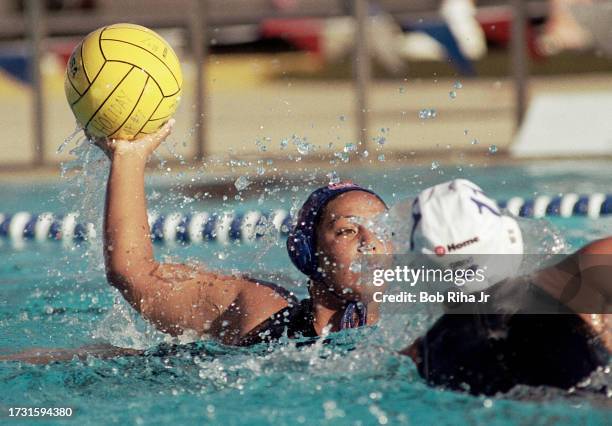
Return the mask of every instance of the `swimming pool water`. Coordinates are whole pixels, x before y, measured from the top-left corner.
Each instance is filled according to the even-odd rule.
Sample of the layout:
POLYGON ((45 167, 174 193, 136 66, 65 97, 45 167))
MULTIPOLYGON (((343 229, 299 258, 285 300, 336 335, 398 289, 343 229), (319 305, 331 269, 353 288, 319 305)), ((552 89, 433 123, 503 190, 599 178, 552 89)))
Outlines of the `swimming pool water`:
MULTIPOLYGON (((0 406, 3 416, 7 407, 71 407, 74 411, 73 419, 35 420, 35 424, 285 424, 530 424, 610 424, 610 400, 603 397, 568 395, 548 390, 521 389, 491 399, 426 387, 408 358, 395 354, 393 347, 415 336, 417 326, 399 324, 405 335, 389 335, 384 324, 369 330, 352 330, 334 337, 332 344, 297 348, 289 342, 271 347, 231 348, 205 341, 182 345, 175 354, 163 353, 166 337, 152 329, 129 310, 104 279, 99 241, 83 247, 63 248, 60 242, 32 243, 17 251, 6 240, 0 247, 0 355, 36 347, 73 348, 102 341, 150 350, 149 355, 105 360, 94 359, 37 366, 15 363, 0 363, 0 406)), ((410 167, 362 170, 349 177, 380 192, 391 203, 413 195, 423 187, 455 177, 469 177, 482 186, 494 199, 572 192, 609 192, 612 170, 607 163, 557 163, 486 167, 410 167)), ((284 251, 284 241, 265 241, 253 246, 207 244, 196 246, 156 246, 157 256, 200 261, 210 267, 229 271, 249 271, 255 275, 275 274, 277 281, 304 296, 303 280, 291 265, 284 251)), ((24 184, 0 184, 3 211, 82 211, 85 219, 97 221, 101 213, 101 186, 81 187, 82 183, 24 184)), ((258 194, 243 201, 213 199, 186 201, 175 183, 169 187, 155 178, 149 189, 151 209, 183 211, 289 207, 293 198, 302 202, 308 188, 284 188, 272 195, 266 193, 263 205, 258 204, 258 194)), ((612 219, 569 218, 552 221, 574 249, 592 239, 608 235, 612 229, 612 219)))

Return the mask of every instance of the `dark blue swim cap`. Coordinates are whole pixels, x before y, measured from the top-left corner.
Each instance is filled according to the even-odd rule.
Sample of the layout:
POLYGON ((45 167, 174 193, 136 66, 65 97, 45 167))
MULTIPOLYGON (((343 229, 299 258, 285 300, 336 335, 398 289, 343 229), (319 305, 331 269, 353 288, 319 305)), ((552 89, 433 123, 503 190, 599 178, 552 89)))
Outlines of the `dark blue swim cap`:
POLYGON ((319 279, 321 274, 317 271, 318 265, 318 261, 315 255, 316 251, 316 230, 320 216, 326 205, 335 198, 344 193, 352 191, 361 191, 369 193, 375 196, 387 207, 381 197, 371 190, 362 187, 349 181, 346 181, 319 188, 312 192, 301 208, 298 214, 297 220, 287 239, 287 248, 290 259, 297 268, 306 275, 313 279, 319 279))

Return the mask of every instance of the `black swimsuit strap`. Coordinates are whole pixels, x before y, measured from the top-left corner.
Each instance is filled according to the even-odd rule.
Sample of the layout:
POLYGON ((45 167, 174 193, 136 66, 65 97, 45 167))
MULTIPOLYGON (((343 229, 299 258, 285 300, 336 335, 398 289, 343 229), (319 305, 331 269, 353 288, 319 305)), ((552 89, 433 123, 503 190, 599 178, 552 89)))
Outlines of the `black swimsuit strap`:
POLYGON ((314 320, 312 308, 312 303, 310 299, 306 299, 299 301, 293 296, 288 300, 289 305, 274 314, 257 326, 241 339, 239 346, 245 346, 265 342, 269 342, 277 340, 286 335, 288 338, 311 337, 318 337, 313 324, 314 320))

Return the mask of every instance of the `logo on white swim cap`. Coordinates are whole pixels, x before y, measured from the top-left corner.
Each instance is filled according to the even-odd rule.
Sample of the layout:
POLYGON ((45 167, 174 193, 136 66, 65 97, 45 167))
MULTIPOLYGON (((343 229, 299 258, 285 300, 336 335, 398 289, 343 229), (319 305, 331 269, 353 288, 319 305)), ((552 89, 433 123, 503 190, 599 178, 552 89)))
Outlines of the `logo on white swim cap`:
POLYGON ((435 254, 439 256, 442 256, 446 254, 446 249, 443 247, 445 246, 436 246, 434 250, 435 254))

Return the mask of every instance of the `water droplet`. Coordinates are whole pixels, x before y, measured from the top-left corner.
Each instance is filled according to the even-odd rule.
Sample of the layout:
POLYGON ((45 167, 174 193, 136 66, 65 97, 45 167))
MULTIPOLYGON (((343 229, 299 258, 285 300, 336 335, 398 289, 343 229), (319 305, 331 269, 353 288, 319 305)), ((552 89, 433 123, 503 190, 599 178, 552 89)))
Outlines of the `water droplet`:
POLYGON ((280 145, 281 149, 285 149, 288 145, 288 141, 287 139, 283 139, 280 143, 280 145))
POLYGON ((498 150, 498 147, 495 145, 490 145, 488 150, 491 154, 495 154, 498 150))
POLYGON ((451 99, 455 99, 457 95, 457 93, 453 90, 449 92, 449 96, 451 99))
POLYGON ((385 156, 384 154, 380 154, 378 157, 378 161, 382 161, 381 162, 385 161, 385 156))
POLYGON ((453 88, 458 90, 463 88, 463 84, 459 81, 456 81, 453 86, 453 88))
POLYGON ((401 86, 399 88, 399 93, 402 94, 406 92, 406 91, 405 87, 401 86))
POLYGON ((339 118, 339 120, 343 122, 346 121, 346 117, 344 115, 340 115, 339 118))
POLYGON ((437 116, 437 112, 435 109, 431 108, 429 109, 421 109, 419 112, 419 118, 423 120, 432 119, 436 117, 437 116))
POLYGON ((434 160, 433 162, 432 160, 431 166, 431 170, 435 170, 439 168, 440 167, 440 163, 439 162, 434 160))
POLYGON ((355 151, 357 148, 356 144, 352 143, 347 143, 343 149, 344 152, 347 153, 355 151))
POLYGON ((267 146, 266 146, 263 141, 258 139, 256 142, 256 146, 257 146, 259 151, 264 152, 268 151, 267 150, 267 146))
POLYGON ((367 158, 369 156, 369 152, 366 150, 364 150, 362 154, 363 159, 364 158, 367 158))
POLYGON ((305 155, 310 153, 311 152, 315 149, 314 145, 307 142, 306 139, 298 138, 300 137, 295 137, 293 140, 294 145, 295 145, 297 150, 301 155, 305 155))
POLYGON ((479 142, 478 139, 472 139, 471 142, 472 145, 476 145, 480 143, 479 142))
POLYGON ((251 183, 247 177, 245 176, 241 176, 236 179, 236 180, 234 184, 237 190, 241 191, 247 188, 251 183))
POLYGON ((349 270, 354 273, 360 273, 362 269, 361 263, 357 261, 355 261, 350 264, 349 270))
POLYGON ((486 408, 491 408, 493 405, 493 401, 491 399, 487 398, 483 401, 483 406, 486 408))
POLYGON ((337 171, 331 171, 330 173, 326 174, 326 176, 329 180, 329 184, 336 184, 340 182, 340 179, 336 172, 337 171))
POLYGON ((382 147, 386 142, 386 138, 383 136, 377 136, 372 139, 378 144, 378 145, 382 147))
POLYGON ((334 157, 345 163, 348 163, 350 159, 350 157, 348 153, 346 152, 336 152, 338 153, 334 153, 334 157))

